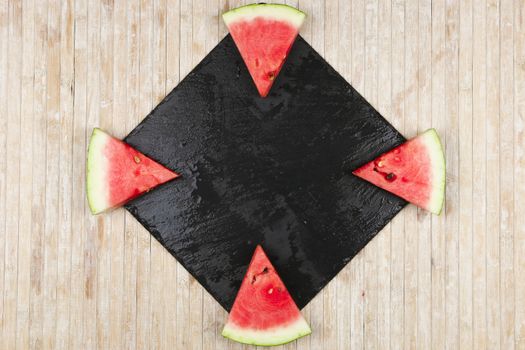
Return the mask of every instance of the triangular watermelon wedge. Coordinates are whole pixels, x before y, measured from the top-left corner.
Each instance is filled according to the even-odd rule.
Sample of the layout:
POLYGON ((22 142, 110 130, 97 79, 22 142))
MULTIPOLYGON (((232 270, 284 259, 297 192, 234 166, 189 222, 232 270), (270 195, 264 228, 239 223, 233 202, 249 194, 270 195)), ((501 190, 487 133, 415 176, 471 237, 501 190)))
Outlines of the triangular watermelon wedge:
POLYGON ((420 135, 385 153, 354 171, 353 174, 422 208, 439 215, 442 209, 445 193, 445 158, 439 137, 434 129, 430 129, 420 135))
POLYGON ((95 127, 92 134, 88 150, 87 171, 87 195, 90 208, 93 214, 97 214, 113 208, 118 207, 145 192, 159 185, 175 178, 179 175, 149 158, 122 141, 115 138, 95 127))
POLYGON ((224 21, 249 71, 261 97, 266 97, 270 90, 272 85, 280 71, 297 35, 305 17, 304 13, 290 6, 279 4, 253 4, 233 9, 223 14, 224 21))
POLYGON ((278 345, 290 342, 300 337, 310 334, 311 330, 276 271, 261 247, 257 246, 232 308, 227 322, 223 330, 222 335, 232 340, 247 344, 266 346, 278 345))

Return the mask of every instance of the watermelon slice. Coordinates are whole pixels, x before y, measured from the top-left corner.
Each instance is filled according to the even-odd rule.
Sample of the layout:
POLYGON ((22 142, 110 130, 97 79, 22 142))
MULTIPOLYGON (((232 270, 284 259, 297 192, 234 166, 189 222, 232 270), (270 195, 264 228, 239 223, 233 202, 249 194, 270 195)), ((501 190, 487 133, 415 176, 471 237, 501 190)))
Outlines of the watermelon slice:
POLYGON ((434 129, 429 129, 424 133, 385 153, 354 171, 353 174, 422 208, 439 215, 443 205, 445 186, 445 159, 439 137, 434 129))
POLYGON ((223 14, 223 19, 249 71, 261 97, 266 97, 282 66, 293 44, 305 17, 304 13, 290 6, 279 4, 252 4, 231 10, 223 14))
POLYGON ((158 185, 173 179, 179 175, 167 169, 136 150, 129 145, 113 137, 96 127, 92 134, 88 150, 87 173, 87 195, 91 213, 96 214, 121 205, 158 185))
POLYGON ((255 345, 270 346, 284 344, 311 333, 311 329, 304 319, 280 278, 261 247, 257 246, 232 308, 227 322, 222 332, 223 336, 242 343, 255 345))

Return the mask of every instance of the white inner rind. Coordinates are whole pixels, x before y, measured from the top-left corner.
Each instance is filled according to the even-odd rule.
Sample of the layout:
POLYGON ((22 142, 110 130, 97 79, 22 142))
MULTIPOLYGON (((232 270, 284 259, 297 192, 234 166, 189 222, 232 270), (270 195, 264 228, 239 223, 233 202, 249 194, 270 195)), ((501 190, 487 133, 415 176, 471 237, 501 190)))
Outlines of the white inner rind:
POLYGON ((93 214, 97 214, 107 209, 108 209, 108 195, 107 180, 106 176, 108 163, 104 153, 105 146, 107 142, 111 137, 96 127, 93 131, 88 149, 87 174, 87 195, 90 208, 93 214))
POLYGON ((250 328, 240 328, 230 322, 227 323, 223 330, 222 335, 227 338, 241 343, 262 346, 271 346, 284 344, 311 333, 311 329, 302 316, 296 320, 296 321, 285 326, 281 326, 263 330, 261 330, 250 328))
POLYGON ((442 209, 444 198, 446 174, 445 158, 439 137, 434 129, 430 129, 421 136, 424 136, 424 142, 427 146, 432 168, 432 192, 428 206, 428 210, 435 214, 439 215, 442 209))
POLYGON ((279 21, 284 21, 289 23, 296 28, 299 29, 305 18, 305 14, 295 8, 281 4, 252 4, 233 9, 223 14, 223 20, 228 27, 232 23, 238 21, 250 21, 258 17, 263 17, 279 21))

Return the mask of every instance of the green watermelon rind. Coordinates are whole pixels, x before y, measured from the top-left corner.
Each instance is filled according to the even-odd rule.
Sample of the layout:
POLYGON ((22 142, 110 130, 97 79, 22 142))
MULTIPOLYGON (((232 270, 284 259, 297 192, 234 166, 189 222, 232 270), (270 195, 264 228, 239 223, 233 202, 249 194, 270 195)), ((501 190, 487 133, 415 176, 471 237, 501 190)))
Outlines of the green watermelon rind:
POLYGON ((424 139, 424 142, 427 147, 431 162, 433 174, 432 175, 432 193, 428 203, 427 210, 437 215, 441 213, 444 201, 445 195, 446 169, 445 159, 442 145, 439 137, 435 129, 429 129, 421 135, 424 139))
POLYGON ((237 327, 231 324, 226 324, 222 332, 222 336, 241 343, 260 346, 273 346, 285 344, 307 335, 311 334, 311 329, 304 319, 301 317, 294 322, 285 326, 279 326, 266 330, 248 329, 237 327))
POLYGON ((104 148, 110 136, 98 128, 94 128, 91 137, 88 149, 86 188, 89 206, 92 214, 98 214, 108 209, 107 198, 108 194, 105 182, 104 181, 105 178, 107 164, 103 156, 104 148))
POLYGON ((275 20, 288 22, 296 28, 300 28, 306 16, 305 13, 293 7, 282 4, 251 4, 236 8, 224 13, 222 16, 225 23, 228 27, 232 23, 239 21, 247 21, 257 17, 261 17, 270 18, 275 20))

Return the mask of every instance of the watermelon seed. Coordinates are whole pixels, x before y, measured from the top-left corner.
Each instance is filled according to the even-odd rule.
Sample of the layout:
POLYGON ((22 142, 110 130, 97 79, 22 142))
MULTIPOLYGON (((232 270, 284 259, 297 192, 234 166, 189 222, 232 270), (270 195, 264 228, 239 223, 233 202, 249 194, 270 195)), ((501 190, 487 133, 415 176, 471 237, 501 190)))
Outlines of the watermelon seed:
POLYGON ((254 284, 256 281, 258 275, 259 275, 267 274, 269 272, 269 268, 268 267, 264 267, 264 269, 259 273, 252 276, 251 284, 254 284))
POLYGON ((140 159, 139 157, 135 155, 134 157, 134 161, 138 164, 139 164, 141 160, 140 159))
POLYGON ((395 180, 396 179, 396 175, 392 173, 388 173, 385 177, 387 181, 390 181, 391 182, 395 180))
POLYGON ((269 80, 272 81, 273 81, 275 77, 275 73, 273 72, 269 72, 268 75, 269 80))
POLYGON ((268 290, 268 294, 272 294, 273 292, 273 288, 271 288, 268 290))
POLYGON ((387 181, 392 182, 395 180, 396 180, 397 176, 393 173, 388 173, 381 171, 376 167, 374 167, 373 170, 374 171, 379 173, 384 176, 384 177, 387 181))

